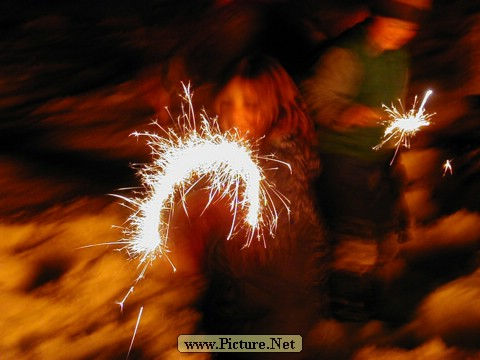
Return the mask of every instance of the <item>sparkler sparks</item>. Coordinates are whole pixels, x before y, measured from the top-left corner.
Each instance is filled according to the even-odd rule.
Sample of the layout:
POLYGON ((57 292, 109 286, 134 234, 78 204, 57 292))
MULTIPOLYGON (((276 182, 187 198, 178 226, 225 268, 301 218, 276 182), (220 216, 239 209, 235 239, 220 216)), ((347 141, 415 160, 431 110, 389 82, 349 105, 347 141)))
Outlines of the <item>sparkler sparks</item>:
POLYGON ((444 176, 448 173, 450 173, 451 176, 453 174, 452 159, 447 159, 443 165, 444 173, 443 171, 443 176, 444 176))
MULTIPOLYGON (((169 223, 175 203, 175 192, 180 193, 185 208, 185 196, 200 179, 206 179, 211 185, 208 205, 216 198, 228 197, 233 218, 228 239, 232 236, 240 223, 236 216, 240 210, 246 214, 243 224, 250 231, 245 245, 249 246, 255 235, 262 239, 263 227, 268 226, 270 234, 273 234, 277 220, 277 212, 269 201, 271 195, 266 191, 272 187, 265 180, 262 169, 258 164, 258 156, 252 149, 250 144, 235 131, 222 134, 215 120, 207 118, 205 114, 201 115, 200 130, 196 128, 189 86, 184 86, 185 100, 189 109, 178 119, 180 134, 173 129, 167 130, 159 127, 164 132, 163 136, 149 133, 133 134, 137 136, 147 136, 155 161, 151 164, 145 166, 140 172, 146 191, 142 196, 132 199, 124 198, 135 210, 128 220, 129 225, 125 231, 125 239, 119 243, 126 244, 125 248, 131 258, 140 258, 140 263, 150 264, 156 257, 166 255, 167 248, 169 223)), ((144 273, 146 265, 141 272, 144 273)))
POLYGON ((140 322, 141 317, 143 312, 143 305, 140 309, 139 313, 135 327, 133 335, 131 341, 129 349, 127 355, 126 359, 128 359, 130 355, 133 345, 135 337, 137 333, 140 322))
POLYGON ((372 148, 377 151, 386 143, 393 139, 395 142, 396 149, 390 165, 392 164, 397 154, 399 149, 402 145, 407 148, 410 148, 410 142, 412 137, 423 127, 430 125, 430 118, 435 114, 429 114, 424 111, 424 107, 428 98, 433 93, 428 89, 419 108, 416 108, 417 102, 417 98, 416 96, 412 107, 409 111, 405 111, 401 102, 399 101, 400 107, 400 111, 392 104, 391 108, 384 105, 382 105, 390 118, 386 122, 387 126, 384 133, 381 143, 372 148))
MULTIPOLYGON (((176 194, 180 194, 183 205, 186 211, 186 195, 200 180, 205 179, 210 185, 209 199, 205 209, 216 198, 229 198, 231 211, 233 219, 227 239, 233 236, 240 223, 237 217, 240 210, 245 216, 242 226, 248 228, 245 246, 249 246, 255 236, 261 241, 266 228, 271 236, 275 231, 278 215, 272 200, 272 194, 278 197, 289 213, 288 200, 279 193, 266 181, 258 160, 261 159, 289 165, 271 157, 260 157, 252 148, 251 144, 234 130, 222 134, 215 119, 209 119, 204 112, 201 116, 200 127, 197 131, 189 85, 184 87, 184 100, 188 107, 187 112, 182 106, 182 114, 178 119, 178 130, 159 127, 163 134, 135 133, 134 136, 146 136, 154 158, 153 163, 146 165, 138 172, 142 179, 145 191, 135 198, 119 196, 133 212, 127 220, 128 225, 124 230, 124 239, 115 244, 122 244, 131 258, 140 258, 139 268, 143 263, 140 273, 122 300, 118 303, 122 312, 124 304, 136 285, 144 276, 148 266, 159 256, 165 256, 175 270, 175 266, 170 261, 166 255, 168 251, 169 224, 172 217, 176 199, 176 194)), ((131 351, 143 310, 143 306, 140 310, 128 353, 127 359, 131 351)))

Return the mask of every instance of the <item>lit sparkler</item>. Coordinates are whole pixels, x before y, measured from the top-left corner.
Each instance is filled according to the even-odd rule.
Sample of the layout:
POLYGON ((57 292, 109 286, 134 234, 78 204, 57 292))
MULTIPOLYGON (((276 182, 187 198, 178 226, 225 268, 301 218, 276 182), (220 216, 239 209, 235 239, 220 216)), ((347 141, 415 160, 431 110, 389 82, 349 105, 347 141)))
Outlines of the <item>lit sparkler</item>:
POLYGON ((386 122, 387 126, 383 135, 381 143, 372 148, 376 150, 380 149, 384 144, 393 139, 395 142, 396 149, 390 165, 392 164, 397 154, 399 149, 402 145, 407 148, 410 148, 410 142, 412 137, 423 127, 430 125, 430 119, 435 114, 429 114, 425 112, 424 107, 428 98, 433 93, 428 89, 419 108, 416 108, 417 102, 417 96, 416 96, 412 107, 409 111, 405 111, 402 104, 399 99, 400 111, 392 104, 391 108, 384 105, 382 105, 390 118, 386 122))
MULTIPOLYGON (((279 193, 266 181, 258 161, 260 158, 249 142, 233 130, 222 134, 215 119, 209 119, 204 112, 201 116, 200 127, 197 131, 189 85, 184 87, 184 100, 188 106, 187 112, 182 108, 182 115, 178 120, 178 130, 160 128, 163 132, 163 136, 150 133, 135 133, 134 136, 146 136, 154 158, 154 162, 143 167, 139 173, 143 181, 145 192, 135 199, 116 195, 123 199, 134 212, 127 221, 128 225, 124 231, 125 239, 115 244, 125 244, 124 248, 131 258, 140 258, 140 264, 144 264, 134 283, 119 304, 122 312, 126 300, 136 285, 144 276, 147 268, 157 256, 166 256, 168 238, 169 222, 172 217, 175 204, 175 194, 179 193, 186 210, 186 196, 193 186, 203 179, 209 180, 210 188, 209 200, 206 207, 216 198, 229 197, 233 220, 227 239, 234 235, 239 224, 237 216, 239 210, 246 214, 243 223, 247 230, 246 246, 250 245, 255 235, 262 241, 264 229, 268 229, 269 234, 274 236, 278 215, 272 200, 272 194, 281 201, 289 213, 288 200, 279 193)), ((131 351, 143 310, 143 306, 140 310, 128 353, 127 359, 131 351)), ((290 168, 290 166, 270 156, 261 159, 279 162, 290 168)))
MULTIPOLYGON (((185 206, 185 196, 200 179, 205 178, 210 184, 210 194, 207 206, 217 197, 227 197, 231 199, 230 204, 233 219, 228 239, 234 234, 240 222, 237 218, 238 211, 242 210, 246 214, 243 223, 249 231, 245 246, 249 246, 255 235, 261 240, 264 226, 268 228, 270 235, 274 232, 277 221, 277 213, 267 190, 273 189, 266 181, 261 168, 258 163, 259 158, 248 142, 235 131, 221 133, 215 119, 210 119, 203 113, 201 117, 200 130, 196 128, 189 86, 184 86, 185 95, 184 99, 188 106, 188 111, 183 111, 183 115, 178 119, 180 134, 171 129, 159 128, 164 132, 163 136, 149 133, 135 133, 136 136, 147 136, 155 160, 152 164, 144 166, 140 172, 146 191, 140 198, 124 198, 135 210, 128 220, 129 225, 125 231, 125 239, 118 243, 123 244, 130 257, 140 259, 140 264, 144 263, 149 264, 158 256, 166 255, 167 251, 169 222, 173 211, 176 193, 180 193, 185 206)), ((146 270, 145 266, 137 282, 146 270)), ((288 200, 282 199, 285 206, 288 200)))
MULTIPOLYGON (((247 229, 245 246, 249 246, 255 236, 261 241, 266 228, 270 235, 274 235, 278 217, 271 195, 278 197, 289 213, 288 200, 275 190, 265 179, 262 168, 258 165, 260 159, 279 162, 290 168, 290 166, 272 157, 260 157, 247 140, 243 138, 235 131, 222 133, 215 119, 209 119, 204 112, 201 116, 200 126, 197 130, 189 86, 184 86, 184 99, 188 107, 187 111, 182 107, 182 116, 178 117, 178 130, 161 128, 163 135, 148 133, 135 133, 134 136, 146 136, 154 158, 153 163, 146 165, 139 171, 145 190, 140 196, 133 198, 116 195, 125 201, 127 207, 132 208, 132 214, 127 221, 128 225, 124 230, 125 238, 114 244, 125 244, 124 248, 131 258, 139 258, 141 269, 139 274, 123 299, 118 303, 122 312, 127 299, 137 284, 144 276, 148 266, 159 256, 165 256, 167 261, 169 224, 175 205, 176 194, 179 194, 186 210, 186 194, 202 179, 207 180, 210 185, 209 199, 206 208, 216 198, 230 198, 230 208, 233 219, 227 239, 234 235, 238 226, 243 224, 247 229), (242 223, 236 218, 240 210, 245 216, 242 223)), ((130 354, 142 314, 143 306, 140 310, 127 357, 130 354)))

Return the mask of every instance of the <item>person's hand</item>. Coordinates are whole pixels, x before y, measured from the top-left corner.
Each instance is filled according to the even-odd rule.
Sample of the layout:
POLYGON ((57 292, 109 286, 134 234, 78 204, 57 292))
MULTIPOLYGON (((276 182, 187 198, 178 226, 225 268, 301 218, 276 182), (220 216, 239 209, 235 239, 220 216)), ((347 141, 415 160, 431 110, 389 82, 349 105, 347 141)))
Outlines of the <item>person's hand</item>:
POLYGON ((381 113, 375 109, 369 107, 364 105, 356 104, 346 109, 340 116, 338 120, 335 124, 337 128, 342 129, 347 129, 353 127, 369 127, 377 125, 381 120, 381 113))

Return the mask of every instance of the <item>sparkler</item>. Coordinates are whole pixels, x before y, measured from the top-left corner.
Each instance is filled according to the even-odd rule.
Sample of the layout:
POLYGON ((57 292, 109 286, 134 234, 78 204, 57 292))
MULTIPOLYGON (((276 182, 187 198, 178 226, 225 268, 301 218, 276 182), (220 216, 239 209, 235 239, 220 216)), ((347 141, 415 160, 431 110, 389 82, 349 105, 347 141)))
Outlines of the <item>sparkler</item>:
MULTIPOLYGON (((139 171, 145 191, 133 198, 115 195, 126 201, 124 205, 132 209, 133 213, 127 220, 127 227, 123 229, 125 238, 115 244, 125 244, 124 248, 131 258, 139 258, 139 267, 143 264, 141 271, 123 299, 119 303, 122 312, 125 302, 137 284, 144 276, 148 266, 159 256, 164 256, 176 271, 175 267, 166 255, 168 251, 168 244, 169 223, 172 217, 177 193, 181 194, 181 200, 186 211, 186 195, 202 179, 208 180, 210 193, 205 209, 216 198, 229 198, 231 211, 233 219, 227 239, 232 237, 240 225, 247 228, 247 234, 245 246, 249 246, 256 235, 259 241, 263 239, 265 228, 273 237, 278 219, 278 214, 273 202, 272 195, 278 197, 289 213, 288 200, 275 190, 274 186, 268 183, 259 164, 260 159, 289 165, 273 158, 273 156, 260 157, 253 148, 252 144, 234 130, 222 134, 215 119, 209 119, 205 113, 201 113, 200 126, 197 130, 189 85, 184 87, 184 101, 188 107, 186 111, 182 105, 182 114, 178 119, 177 129, 166 129, 159 126, 163 133, 161 136, 153 133, 134 133, 135 136, 146 136, 154 158, 153 163, 145 165, 139 171), (241 225, 237 217, 239 210, 246 215, 241 225)), ((130 354, 142 314, 143 306, 140 310, 128 353, 127 359, 130 354)))
MULTIPOLYGON (((134 211, 127 221, 129 225, 124 232, 125 237, 121 242, 131 258, 139 258, 141 263, 149 264, 158 256, 165 256, 168 251, 168 229, 175 203, 175 193, 180 193, 186 210, 185 201, 186 195, 196 183, 202 179, 207 179, 211 185, 207 207, 215 198, 229 197, 233 220, 227 239, 235 233, 241 222, 236 218, 240 209, 246 213, 242 226, 247 227, 248 235, 245 246, 249 246, 256 234, 259 239, 263 238, 263 229, 267 227, 270 234, 274 233, 277 221, 277 213, 268 191, 274 188, 266 182, 262 169, 257 162, 259 158, 249 142, 233 130, 222 134, 215 119, 209 119, 205 113, 201 114, 200 129, 196 128, 195 119, 189 86, 184 86, 184 100, 188 106, 188 110, 182 109, 182 115, 178 119, 179 130, 159 128, 164 132, 163 136, 150 133, 134 133, 135 136, 147 136, 154 160, 152 164, 144 166, 140 172, 146 192, 135 198, 121 197, 132 206, 134 211)), ((145 271, 146 265, 142 271, 138 281, 145 271)), ((264 159, 277 161, 270 157, 264 159)), ((289 201, 282 199, 285 205, 289 201)))
POLYGON ((390 108, 382 104, 390 119, 386 121, 387 126, 383 135, 381 143, 372 148, 377 151, 386 143, 394 138, 396 150, 390 164, 392 165, 401 145, 409 149, 411 139, 422 127, 430 125, 430 118, 435 114, 429 114, 425 112, 424 107, 428 98, 433 92, 428 89, 419 108, 416 108, 417 102, 417 96, 416 96, 412 107, 409 111, 405 111, 400 100, 399 99, 400 109, 399 111, 393 104, 390 108))

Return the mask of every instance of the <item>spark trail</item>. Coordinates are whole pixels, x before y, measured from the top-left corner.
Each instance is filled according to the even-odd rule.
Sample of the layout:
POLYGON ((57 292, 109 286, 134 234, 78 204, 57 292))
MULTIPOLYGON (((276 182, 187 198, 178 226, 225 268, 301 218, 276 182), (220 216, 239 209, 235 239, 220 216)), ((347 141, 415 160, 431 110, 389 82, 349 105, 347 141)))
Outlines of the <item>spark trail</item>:
MULTIPOLYGON (((146 264, 142 271, 143 276, 146 266, 157 257, 166 255, 168 251, 169 225, 175 204, 176 194, 180 194, 186 210, 185 197, 194 185, 203 179, 208 180, 210 192, 208 205, 216 198, 230 198, 230 208, 232 215, 232 225, 227 238, 233 236, 239 226, 247 228, 248 234, 245 245, 249 245, 255 236, 260 240, 263 236, 264 228, 273 235, 277 221, 277 212, 271 201, 270 191, 276 191, 265 179, 263 171, 258 162, 259 158, 252 145, 235 131, 221 132, 215 119, 209 119, 205 114, 201 114, 200 126, 197 130, 189 86, 184 86, 185 95, 183 100, 187 103, 188 111, 183 110, 178 120, 178 129, 165 129, 161 127, 162 135, 147 133, 135 133, 136 136, 146 136, 154 158, 153 163, 146 165, 139 171, 145 191, 136 198, 121 197, 133 208, 133 213, 128 220, 128 225, 124 231, 125 238, 120 242, 131 258, 140 258, 140 264, 146 264), (244 216, 243 221, 237 215, 241 212, 244 216)), ((262 159, 278 161, 267 157, 262 159)), ((287 207, 288 200, 282 201, 287 207)))
MULTIPOLYGON (((124 238, 115 244, 124 245, 123 249, 133 258, 139 258, 140 272, 125 296, 119 303, 122 313, 124 304, 138 283, 144 276, 149 265, 159 256, 165 256, 175 270, 167 255, 170 223, 179 193, 185 210, 187 210, 186 196, 199 181, 206 180, 210 185, 209 199, 206 208, 217 198, 229 198, 232 222, 227 239, 234 235, 238 227, 248 228, 244 246, 249 246, 255 237, 263 241, 266 230, 273 237, 279 217, 271 197, 277 197, 289 212, 288 204, 289 200, 275 190, 274 186, 266 181, 263 170, 259 163, 260 159, 280 163, 291 169, 289 165, 273 158, 273 156, 260 157, 251 143, 244 138, 235 130, 222 133, 215 119, 209 119, 205 113, 201 113, 200 126, 197 130, 189 85, 184 87, 184 100, 188 108, 182 107, 182 114, 177 120, 177 127, 168 129, 159 127, 163 135, 152 133, 134 133, 133 135, 147 137, 154 161, 143 166, 139 171, 144 191, 132 198, 116 195, 125 201, 124 205, 133 210, 124 229, 124 238), (239 213, 245 216, 239 220, 239 213)), ((143 305, 140 310, 128 353, 127 359, 130 354, 143 311, 143 305)))
POLYGON ((143 312, 143 305, 140 309, 137 319, 133 335, 131 341, 130 345, 126 358, 128 360, 129 357, 132 349, 133 347, 134 340, 137 333, 140 322, 141 317, 143 312))

